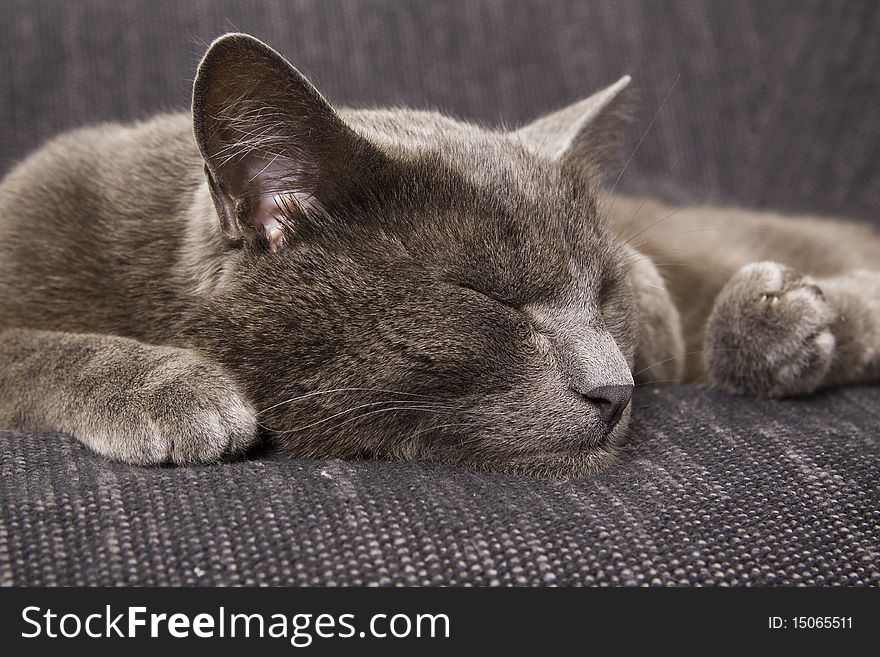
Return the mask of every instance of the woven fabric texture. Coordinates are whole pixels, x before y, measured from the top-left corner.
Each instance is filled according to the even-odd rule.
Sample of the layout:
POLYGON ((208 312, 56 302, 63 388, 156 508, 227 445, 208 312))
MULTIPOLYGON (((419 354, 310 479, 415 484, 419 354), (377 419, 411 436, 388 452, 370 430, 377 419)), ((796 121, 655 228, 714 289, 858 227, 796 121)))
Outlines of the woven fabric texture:
POLYGON ((187 108, 195 67, 207 41, 227 30, 246 30, 270 43, 310 76, 332 102, 357 106, 398 104, 438 108, 458 116, 492 124, 516 124, 576 100, 630 72, 638 91, 640 111, 629 135, 633 147, 668 93, 669 97, 621 182, 682 199, 712 199, 754 206, 845 215, 874 220, 880 215, 877 163, 880 158, 880 83, 876 72, 880 69, 880 7, 871 0, 832 3, 821 0, 676 0, 661 3, 648 0, 278 0, 270 1, 84 0, 60 3, 53 0, 3 0, 0 30, 0 172, 62 129, 98 121, 138 119, 162 110, 187 108))
POLYGON ((880 496, 877 489, 880 392, 867 389, 849 390, 807 401, 765 402, 730 398, 693 387, 642 390, 637 399, 635 431, 643 440, 628 463, 593 478, 553 482, 479 473, 428 464, 294 460, 271 454, 243 462, 212 467, 144 469, 109 463, 67 437, 0 432, 0 492, 4 501, 0 529, 0 584, 447 585, 624 585, 629 584, 780 585, 880 584, 880 496))
MULTIPOLYGON (((105 461, 65 436, 0 431, 0 584, 521 584, 861 584, 880 585, 880 388, 864 387, 834 391, 805 400, 764 402, 722 395, 694 386, 638 390, 632 431, 640 446, 626 463, 597 477, 552 482, 480 473, 428 464, 293 460, 268 450, 246 461, 201 468, 136 468, 105 461)), ((399 103, 435 107, 481 122, 515 124, 578 98, 628 72, 641 91, 641 107, 628 137, 631 149, 639 141, 668 92, 669 96, 621 181, 623 188, 653 191, 675 201, 712 199, 752 206, 845 215, 868 221, 880 219, 880 5, 870 0, 836 3, 816 1, 546 2, 488 0, 418 1, 176 2, 5 0, 0 9, 0 173, 52 135, 68 127, 104 120, 127 120, 186 106, 194 68, 205 42, 225 30, 248 30, 272 44, 310 75, 334 103, 359 105, 399 103)))

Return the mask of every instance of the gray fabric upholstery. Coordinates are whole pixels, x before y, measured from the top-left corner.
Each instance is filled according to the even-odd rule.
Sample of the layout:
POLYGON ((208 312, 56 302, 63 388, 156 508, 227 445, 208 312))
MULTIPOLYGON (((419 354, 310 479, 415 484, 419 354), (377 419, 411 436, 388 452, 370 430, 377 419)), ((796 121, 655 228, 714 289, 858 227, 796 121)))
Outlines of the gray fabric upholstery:
POLYGON ((808 401, 756 402, 690 388, 644 389, 637 399, 635 431, 642 444, 626 464, 593 478, 554 482, 479 473, 428 464, 293 460, 277 454, 216 467, 145 469, 109 463, 66 437, 0 432, 3 513, 0 528, 0 584, 372 584, 433 585, 724 584, 880 584, 880 550, 877 427, 880 422, 880 393, 871 389, 848 390, 808 401))
POLYGON ((193 72, 206 42, 223 31, 242 29, 266 40, 308 74, 333 103, 361 105, 400 104, 439 108, 476 121, 515 124, 580 98, 629 72, 641 95, 641 110, 629 140, 634 144, 678 76, 682 76, 623 179, 631 185, 645 178, 652 190, 673 166, 662 187, 673 187, 682 198, 714 198, 748 204, 876 218, 880 212, 877 160, 880 155, 880 84, 877 79, 880 68, 880 9, 870 0, 830 3, 819 0, 678 1, 518 0, 316 0, 247 2, 92 0, 62 3, 47 0, 4 0, 0 32, 0 171, 61 129, 96 121, 137 118, 187 106, 193 72))
MULTIPOLYGON (((295 461, 267 450, 248 461, 211 467, 142 469, 106 462, 64 436, 0 432, 0 584, 880 584, 878 388, 838 390, 805 401, 757 402, 690 387, 639 390, 633 432, 640 446, 626 463, 597 477, 555 482, 491 475, 427 464, 295 461)), ((204 42, 230 28, 253 32, 290 57, 337 104, 399 104, 437 107, 477 121, 514 124, 571 101, 629 71, 641 90, 642 105, 628 140, 633 147, 677 78, 674 88, 621 182, 625 188, 650 190, 673 199, 716 199, 745 205, 840 214, 875 222, 880 214, 880 75, 880 6, 870 0, 847 2, 587 2, 417 1, 177 2, 6 0, 0 28, 0 172, 61 129, 99 120, 136 118, 187 105, 190 81, 204 42)))

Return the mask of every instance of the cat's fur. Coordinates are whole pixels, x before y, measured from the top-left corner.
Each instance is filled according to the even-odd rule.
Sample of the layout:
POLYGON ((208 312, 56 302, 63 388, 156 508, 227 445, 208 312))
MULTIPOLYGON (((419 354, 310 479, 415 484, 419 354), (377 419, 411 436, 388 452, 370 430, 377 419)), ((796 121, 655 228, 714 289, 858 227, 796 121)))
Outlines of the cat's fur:
POLYGON ((403 110, 334 111, 304 78, 268 47, 245 35, 228 35, 213 43, 196 78, 192 115, 168 115, 134 126, 105 125, 60 136, 10 173, 0 186, 0 426, 70 433, 108 457, 141 464, 209 462, 244 449, 266 434, 297 456, 431 459, 495 470, 557 477, 594 471, 612 462, 626 430, 633 382, 702 379, 732 392, 770 396, 805 394, 830 384, 875 380, 880 362, 880 240, 867 227, 704 207, 676 212, 653 201, 604 196, 596 189, 595 162, 626 81, 514 132, 488 130, 432 113, 403 110))

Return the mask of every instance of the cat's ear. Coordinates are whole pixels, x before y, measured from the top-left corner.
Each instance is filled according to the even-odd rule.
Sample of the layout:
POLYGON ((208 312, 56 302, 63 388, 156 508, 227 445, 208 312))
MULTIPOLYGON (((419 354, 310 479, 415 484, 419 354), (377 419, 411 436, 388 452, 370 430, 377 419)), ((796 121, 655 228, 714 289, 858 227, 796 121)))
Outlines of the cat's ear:
POLYGON ((632 78, 627 75, 607 87, 582 100, 542 117, 511 133, 513 137, 531 151, 549 160, 558 161, 564 160, 600 163, 609 156, 609 151, 615 147, 620 137, 622 125, 628 121, 631 100, 625 92, 632 78))
POLYGON ((243 34, 227 34, 213 41, 201 63, 194 83, 192 109, 195 138, 204 160, 209 187, 225 234, 233 240, 256 240, 276 251, 297 222, 325 214, 330 199, 341 194, 340 187, 348 180, 360 157, 376 150, 348 126, 307 79, 274 50, 253 37, 243 34))

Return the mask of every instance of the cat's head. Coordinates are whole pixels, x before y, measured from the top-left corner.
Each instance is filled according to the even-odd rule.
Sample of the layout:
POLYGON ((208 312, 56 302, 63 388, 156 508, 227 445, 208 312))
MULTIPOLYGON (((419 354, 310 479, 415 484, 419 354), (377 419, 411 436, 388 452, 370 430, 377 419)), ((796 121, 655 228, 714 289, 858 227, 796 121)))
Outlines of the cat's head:
POLYGON ((516 131, 487 130, 432 113, 399 110, 335 111, 306 79, 273 50, 247 35, 226 35, 212 44, 200 67, 194 90, 194 127, 225 245, 223 282, 204 298, 196 320, 197 342, 230 367, 262 412, 261 419, 294 454, 319 457, 425 458, 499 471, 558 476, 592 472, 611 462, 628 425, 636 326, 627 252, 603 222, 591 173, 602 125, 628 78, 589 98, 516 131))

